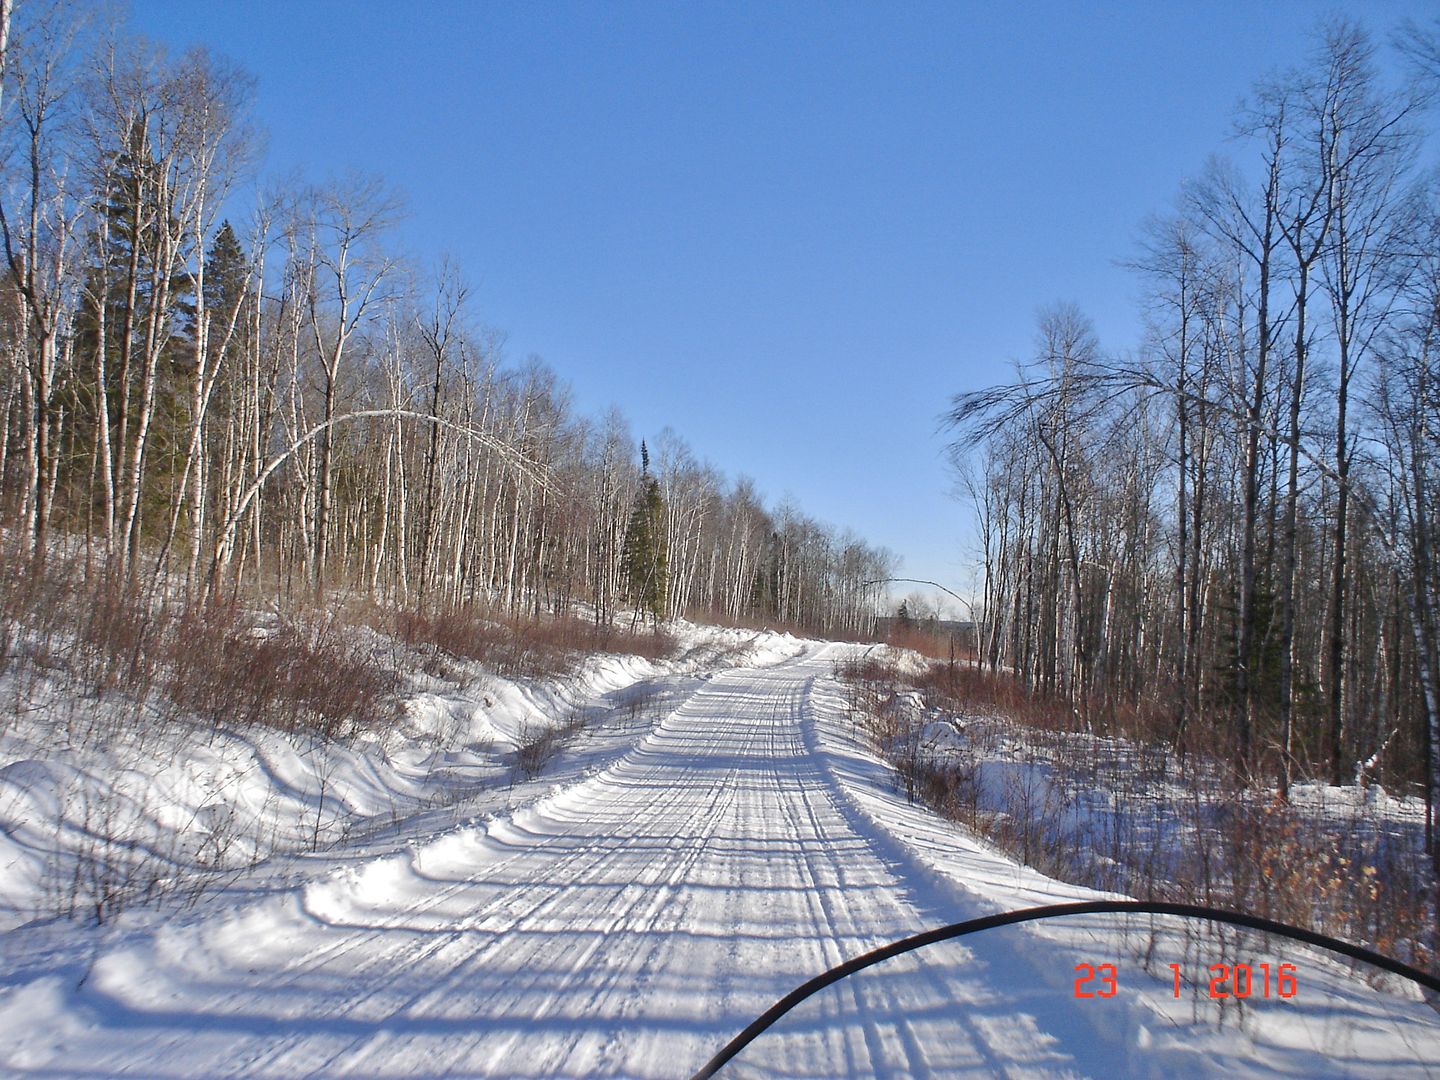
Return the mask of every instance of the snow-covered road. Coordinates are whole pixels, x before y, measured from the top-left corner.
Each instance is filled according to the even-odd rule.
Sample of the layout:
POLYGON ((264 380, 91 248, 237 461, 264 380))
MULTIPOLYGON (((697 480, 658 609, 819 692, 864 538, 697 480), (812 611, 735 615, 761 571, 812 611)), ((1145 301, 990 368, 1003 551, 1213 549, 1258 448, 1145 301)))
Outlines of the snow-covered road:
MULTIPOLYGON (((457 827, 269 897, 128 935, 103 948, 85 983, 37 975, 0 998, 0 1073, 43 1077, 178 1077, 687 1076, 770 1003, 808 977, 884 942, 988 910, 1076 897, 978 847, 923 857, 930 822, 885 792, 878 765, 844 744, 845 720, 829 674, 839 646, 818 646, 775 668, 730 670, 706 681, 617 763, 495 822, 457 827), (945 858, 972 857, 974 904, 947 889, 945 858)), ((737 1077, 763 1065, 768 1075, 1116 1075, 1121 1047, 1135 1042, 1134 1010, 1068 1008, 1054 985, 1071 985, 1073 956, 1049 938, 1015 933, 969 950, 956 946, 903 977, 875 977, 827 996, 786 1033, 762 1041, 733 1067, 737 1077)), ((1173 1073, 1176 1057, 1155 1058, 1173 1073)))

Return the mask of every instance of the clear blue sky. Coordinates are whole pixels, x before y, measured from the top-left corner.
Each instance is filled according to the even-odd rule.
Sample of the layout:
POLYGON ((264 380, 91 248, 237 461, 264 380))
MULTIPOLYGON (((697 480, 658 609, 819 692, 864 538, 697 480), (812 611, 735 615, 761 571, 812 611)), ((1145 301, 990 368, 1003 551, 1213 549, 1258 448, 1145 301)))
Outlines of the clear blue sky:
POLYGON ((1168 208, 1182 180, 1224 147, 1235 105, 1257 77, 1302 58, 1308 33, 1327 13, 1350 12, 1382 37, 1403 18, 1432 19, 1434 2, 1375 0, 1328 5, 1295 0, 939 3, 523 3, 135 0, 131 27, 175 47, 204 42, 258 77, 257 120, 270 132, 265 171, 318 179, 353 168, 381 174, 407 196, 411 212, 396 241, 424 266, 448 251, 474 286, 477 316, 507 334, 511 359, 537 354, 573 386, 583 412, 622 407, 638 439, 670 426, 728 475, 750 474, 774 503, 789 492, 813 517, 854 530, 903 556, 902 573, 967 590, 973 558, 969 509, 952 499, 937 421, 951 394, 1006 378, 1011 360, 1030 353, 1037 308, 1069 300, 1093 317, 1107 350, 1136 345, 1135 282, 1116 262, 1132 255, 1143 219, 1168 208))

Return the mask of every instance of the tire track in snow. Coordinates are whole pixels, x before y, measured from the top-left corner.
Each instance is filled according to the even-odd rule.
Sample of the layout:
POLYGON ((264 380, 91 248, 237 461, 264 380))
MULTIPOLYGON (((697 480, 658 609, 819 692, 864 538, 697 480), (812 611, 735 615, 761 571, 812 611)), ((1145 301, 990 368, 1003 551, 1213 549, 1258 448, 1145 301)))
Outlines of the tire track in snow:
MULTIPOLYGON (((404 960, 411 964, 425 961, 451 943, 462 940, 473 922, 513 903, 511 890, 501 885, 488 905, 416 954, 404 935, 434 933, 415 924, 417 916, 435 913, 478 884, 473 874, 457 879, 431 896, 392 914, 374 907, 371 921, 348 923, 321 914, 310 906, 312 889, 357 892, 365 886, 365 874, 376 866, 406 858, 400 854, 382 857, 361 867, 349 883, 327 878, 302 886, 293 900, 302 915, 328 935, 333 930, 341 935, 304 952, 290 954, 285 966, 267 974, 267 996, 299 988, 301 982, 322 966, 334 965, 358 954, 365 958, 348 975, 355 981, 383 981, 384 974, 401 962, 401 953, 412 951, 404 960), (401 939, 388 941, 399 931, 401 939)), ((478 838, 479 845, 488 849, 505 842, 497 834, 523 831, 517 822, 588 787, 604 787, 608 769, 492 823, 478 838)), ((559 833, 544 837, 532 834, 517 851, 504 856, 487 851, 486 876, 503 878, 514 865, 533 858, 537 850, 562 847, 570 837, 559 833)), ((248 1076, 268 1062, 278 1059, 304 1035, 274 1043, 251 1056, 217 1066, 214 1075, 248 1076)), ((183 1051, 193 1039, 192 1033, 172 1030, 155 1036, 143 1054, 146 1060, 162 1062, 183 1051)), ((243 1013, 246 1000, 254 996, 254 988, 244 986, 223 992, 206 1003, 208 1012, 227 1015, 243 1013)), ((555 869, 568 872, 598 856, 593 850, 573 849, 557 858, 555 869)), ((137 1028, 146 1028, 146 1008, 128 1010, 137 1028)), ((424 849, 408 852, 412 869, 424 849)), ((611 769, 623 767, 633 752, 623 756, 611 769)), ((463 826, 448 835, 462 834, 473 827, 463 826)), ((194 989, 204 993, 206 983, 194 989)))
MULTIPOLYGON (((344 922, 321 915, 307 905, 309 890, 342 887, 331 879, 306 885, 295 899, 303 915, 318 927, 320 933, 341 935, 311 951, 291 955, 290 961, 271 976, 265 991, 269 999, 288 990, 306 993, 301 983, 320 969, 360 955, 362 961, 348 972, 347 979, 363 984, 378 983, 383 987, 385 974, 401 963, 412 965, 429 961, 449 946, 464 941, 476 922, 485 920, 498 908, 514 903, 510 890, 499 887, 491 902, 417 950, 411 939, 420 935, 437 935, 437 931, 414 925, 415 916, 436 913, 478 884, 473 877, 460 878, 442 889, 434 896, 393 914, 375 908, 376 918, 369 922, 344 922)), ((216 1066, 215 1076, 250 1077, 267 1064, 277 1061, 307 1036, 301 1034, 260 1049, 254 1056, 216 1066)), ((255 996, 254 987, 244 986, 228 991, 206 1003, 208 1012, 219 1014, 245 1013, 244 1003, 255 996)), ((163 1062, 190 1043, 193 1035, 183 1032, 167 1032, 145 1051, 145 1058, 163 1062)), ((562 846, 566 837, 557 834, 500 859, 494 869, 501 870, 532 856, 535 850, 562 846)), ((556 860, 557 869, 569 869, 598 857, 595 851, 574 850, 556 860)), ((515 924, 515 919, 491 933, 498 937, 515 924)), ((143 1026, 145 1009, 141 1008, 134 1018, 143 1026)), ((402 856, 386 856, 376 862, 388 862, 402 856)), ((369 865, 359 871, 362 879, 369 865)))
MULTIPOLYGON (((566 910, 576 903, 568 883, 592 877, 613 858, 618 845, 604 844, 574 848, 550 861, 552 877, 563 884, 532 887, 532 891, 516 895, 513 886, 501 889, 492 903, 466 918, 456 930, 433 948, 405 959, 412 965, 438 960, 442 951, 458 948, 462 954, 450 967, 445 987, 411 995, 373 1011, 388 1016, 439 1001, 463 978, 466 970, 482 967, 494 952, 511 947, 518 931, 523 941, 538 949, 543 938, 529 927, 564 922, 575 914, 566 910), (474 931, 496 914, 495 907, 504 907, 506 917, 499 926, 488 926, 482 931, 486 939, 476 945, 474 931), (545 889, 539 897, 533 895, 533 889, 545 889)), ((576 958, 575 968, 584 968, 603 943, 605 936, 619 928, 645 900, 645 890, 652 882, 641 880, 622 886, 614 899, 624 904, 609 925, 596 929, 589 947, 576 958)), ((563 844, 569 837, 558 833, 508 858, 499 869, 509 869, 563 844)), ((533 1020, 543 1020, 559 995, 559 990, 534 1013, 533 1020)), ((541 802, 556 803, 573 792, 574 788, 541 802)), ((664 815, 659 807, 651 809, 651 817, 658 820, 664 815)), ((474 885, 474 878, 460 883, 458 891, 474 885)), ((385 961, 377 958, 366 969, 382 966, 385 961)), ((488 878, 499 876, 489 867, 483 867, 488 878)), ((405 947, 403 940, 392 952, 401 954, 405 947)), ((280 1061, 284 1053, 276 1052, 273 1060, 280 1061)), ((342 1071, 364 1057, 363 1052, 342 1071)), ((367 1001, 385 992, 383 988, 367 1001)), ((256 1060, 251 1067, 266 1064, 256 1060)))
MULTIPOLYGON (((205 923, 192 933, 220 962, 214 973, 195 973, 181 958, 158 955, 119 986, 113 1010, 63 1048, 45 1075, 102 1077, 137 1069, 149 1076, 676 1076, 690 1071, 776 997, 820 970, 871 945, 923 928, 934 920, 914 906, 900 866, 844 806, 835 778, 813 752, 810 688, 829 666, 823 650, 768 669, 727 671, 698 686, 633 749, 595 775, 497 822, 468 844, 465 827, 422 845, 407 864, 368 864, 353 887, 332 883, 337 910, 326 919, 318 890, 311 911, 280 928, 297 936, 248 951, 235 928, 207 943, 205 923), (138 981, 148 974, 168 979, 185 992, 184 1008, 148 1010, 138 981), (394 870, 394 894, 378 891, 394 870)), ((806 1036, 812 1056, 790 1063, 793 1074, 845 1075, 889 1062, 918 1075, 929 1069, 928 1048, 903 1014, 913 988, 882 982, 850 986, 824 1016, 871 1014, 857 1029, 806 1036)), ((976 1076, 1035 1064, 1033 1059, 988 1055, 964 1024, 952 1029, 972 1050, 976 1076)), ((931 989, 950 988, 939 975, 926 975, 931 989)))
MULTIPOLYGON (((532 896, 523 904, 508 896, 507 906, 528 908, 527 912, 497 934, 491 944, 473 952, 463 960, 463 968, 481 968, 492 952, 506 945, 505 932, 528 929, 526 925, 565 921, 563 908, 573 902, 569 886, 559 885, 538 898, 532 896)), ((597 851, 593 844, 576 849, 553 865, 551 876, 563 882, 594 876, 590 871, 613 858, 620 845, 607 842, 597 851)), ((631 918, 644 893, 635 894, 609 926, 602 927, 588 948, 577 957, 572 971, 584 970, 607 936, 628 923, 641 928, 653 925, 655 911, 664 903, 666 892, 653 897, 647 917, 631 918)), ((710 786, 711 805, 705 813, 685 813, 682 818, 696 824, 688 835, 667 838, 667 846, 678 851, 694 848, 691 858, 668 874, 672 883, 680 880, 704 849, 691 842, 701 836, 700 827, 713 813, 715 798, 731 798, 730 786, 722 782, 710 786)), ((654 778, 659 770, 651 766, 637 776, 623 776, 627 771, 623 762, 613 778, 600 777, 600 784, 622 795, 618 800, 597 795, 596 804, 622 805, 624 792, 654 778)), ((640 819, 630 817, 632 826, 647 825, 646 831, 660 837, 670 831, 657 824, 674 815, 674 807, 651 802, 640 819)), ((529 1018, 541 1022, 565 994, 564 984, 540 1001, 529 1018)), ((642 890, 656 886, 661 873, 642 871, 634 885, 642 890)), ((562 806, 570 792, 543 801, 539 808, 562 806)), ((533 986, 522 983, 512 985, 511 990, 523 993, 533 986)), ((461 965, 457 965, 449 982, 461 981, 461 965)), ((494 1056, 503 1058, 512 1047, 506 1046, 494 1056)), ((411 1007, 421 1004, 420 996, 404 1004, 411 1007)), ((626 885, 621 894, 629 897, 634 887, 626 885)), ((550 847, 553 837, 536 850, 550 847)), ((428 997, 443 995, 446 990, 438 990, 428 997)), ((611 814, 618 820, 631 815, 611 814)), ((534 948, 540 948, 537 934, 534 948)))

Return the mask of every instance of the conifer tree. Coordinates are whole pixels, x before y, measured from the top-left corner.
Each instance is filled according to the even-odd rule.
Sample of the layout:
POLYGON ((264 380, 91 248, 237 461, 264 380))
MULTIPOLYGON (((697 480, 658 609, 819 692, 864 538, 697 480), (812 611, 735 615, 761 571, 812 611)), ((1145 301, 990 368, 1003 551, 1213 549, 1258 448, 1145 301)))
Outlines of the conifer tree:
POLYGON ((664 505, 658 482, 649 472, 648 447, 641 441, 642 475, 640 487, 628 522, 623 551, 624 569, 631 598, 640 612, 648 613, 657 625, 665 613, 668 600, 668 553, 664 527, 664 505))
MULTIPOLYGON (((247 254, 227 219, 217 231, 205 258, 204 293, 205 306, 212 329, 209 336, 209 348, 217 351, 224 345, 224 352, 211 361, 221 369, 220 385, 210 409, 213 418, 223 421, 235 406, 234 396, 240 392, 240 375, 235 362, 243 351, 243 333, 232 334, 227 344, 225 330, 232 322, 241 325, 241 312, 252 299, 249 295, 249 266, 247 254)), ((196 330, 191 319, 187 331, 193 339, 196 330)))

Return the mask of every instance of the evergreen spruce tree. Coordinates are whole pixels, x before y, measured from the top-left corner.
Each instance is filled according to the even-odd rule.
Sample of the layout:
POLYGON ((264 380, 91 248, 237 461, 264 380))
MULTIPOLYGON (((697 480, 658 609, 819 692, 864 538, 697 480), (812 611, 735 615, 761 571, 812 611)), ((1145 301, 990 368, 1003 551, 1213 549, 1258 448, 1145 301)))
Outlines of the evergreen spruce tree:
POLYGON ((205 281, 205 300, 213 318, 222 322, 229 319, 231 312, 246 299, 245 295, 248 283, 248 269, 246 255, 229 221, 225 219, 217 231, 206 258, 205 281))
MULTIPOLYGON (((92 208, 96 217, 103 215, 107 225, 103 246, 97 229, 86 248, 90 261, 80 269, 84 284, 72 326, 72 344, 77 361, 76 374, 57 390, 63 411, 72 417, 61 474, 63 483, 86 484, 99 433, 96 353, 104 349, 106 419, 116 465, 131 449, 130 437, 140 422, 140 357, 153 319, 162 350, 156 378, 145 474, 142 520, 161 519, 173 498, 188 420, 186 382, 193 360, 194 299, 186 274, 175 272, 164 282, 165 308, 157 312, 161 249, 157 226, 165 212, 156 193, 156 165, 140 124, 134 122, 108 164, 109 182, 92 208)), ((172 217, 168 223, 172 232, 179 228, 172 217)), ((98 506, 98 491, 91 496, 92 505, 98 506)))
MULTIPOLYGON (((243 309, 249 300, 249 272, 246 254, 227 219, 217 231, 206 256, 204 292, 206 305, 211 323, 211 349, 217 348, 219 338, 238 309, 243 309)), ((243 315, 241 315, 225 356, 212 360, 223 368, 219 389, 211 406, 212 415, 221 419, 229 415, 235 404, 233 399, 242 389, 238 382, 239 375, 233 362, 243 353, 243 315)))
POLYGON ((649 472, 648 448, 642 440, 642 480, 627 527, 622 554, 623 565, 630 598, 640 612, 648 613, 657 626, 665 614, 668 597, 668 553, 664 529, 664 506, 658 482, 649 472))

